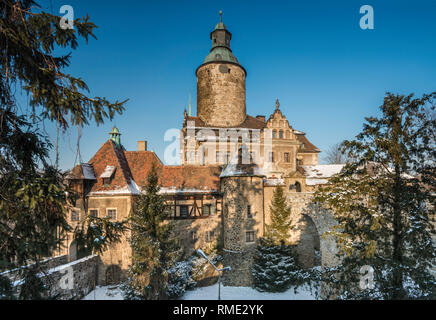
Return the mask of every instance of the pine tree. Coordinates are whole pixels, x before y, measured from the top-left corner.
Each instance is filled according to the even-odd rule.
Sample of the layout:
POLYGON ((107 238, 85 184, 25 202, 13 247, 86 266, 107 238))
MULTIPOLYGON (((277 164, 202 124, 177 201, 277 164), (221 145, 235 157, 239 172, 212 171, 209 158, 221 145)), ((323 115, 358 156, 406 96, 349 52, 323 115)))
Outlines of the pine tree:
POLYGON ((436 143, 434 135, 436 119, 428 116, 435 108, 436 92, 414 100, 413 95, 405 96, 388 93, 381 108, 382 117, 367 117, 363 131, 353 141, 345 141, 343 145, 345 151, 355 160, 346 166, 342 172, 331 179, 330 184, 320 189, 317 193, 315 199, 332 211, 339 225, 330 232, 335 238, 338 245, 341 262, 337 267, 325 272, 324 277, 339 298, 352 299, 415 299, 423 299, 436 298, 436 286, 435 275, 430 273, 436 262, 436 249, 434 241, 435 233, 434 221, 435 213, 435 168, 436 143), (374 268, 374 287, 360 286, 361 270, 366 265, 374 268))
MULTIPOLYGON (((25 280, 20 298, 40 298, 44 296, 40 291, 44 289, 40 281, 35 280, 37 274, 43 271, 39 262, 44 258, 52 255, 62 242, 64 234, 71 229, 66 220, 65 211, 68 187, 64 183, 64 176, 56 166, 50 165, 49 151, 53 147, 47 135, 41 129, 44 120, 55 121, 61 130, 65 131, 71 125, 83 126, 91 122, 99 124, 124 110, 124 102, 112 103, 103 98, 88 97, 89 88, 81 78, 72 76, 65 71, 70 65, 71 54, 63 55, 55 54, 66 49, 77 49, 79 37, 87 41, 96 27, 87 17, 74 20, 74 29, 63 29, 60 25, 60 17, 39 10, 37 3, 31 0, 5 0, 0 3, 0 187, 0 272, 33 263, 33 267, 20 269, 21 277, 25 280), (22 102, 18 105, 17 98, 21 92, 29 96, 29 106, 22 102)), ((0 276, 0 296, 10 296, 10 282, 5 278, 0 276)))
POLYGON ((274 192, 272 202, 270 207, 271 217, 271 224, 266 226, 265 238, 261 238, 257 244, 256 250, 251 271, 253 279, 253 287, 259 291, 276 292, 282 292, 288 290, 292 285, 296 290, 300 285, 304 284, 307 277, 307 271, 303 270, 298 261, 298 257, 295 247, 289 244, 290 232, 292 230, 291 209, 287 204, 282 187, 278 187, 274 192))
POLYGON ((264 239, 260 238, 257 246, 251 271, 253 279, 253 287, 259 291, 274 292, 283 292, 287 290, 292 286, 297 286, 302 284, 301 269, 296 258, 295 249, 293 246, 285 245, 283 241, 279 246, 275 244, 269 239, 264 239))
POLYGON ((282 187, 277 187, 274 191, 273 195, 273 199, 270 208, 270 212, 271 223, 266 226, 266 238, 270 239, 275 245, 281 244, 281 242, 289 243, 289 239, 290 235, 292 221, 291 220, 291 208, 287 205, 285 196, 282 187))
POLYGON ((160 300, 168 298, 168 270, 173 267, 179 251, 175 242, 173 232, 173 224, 169 221, 165 208, 163 196, 159 194, 159 190, 157 170, 154 164, 147 178, 147 184, 144 188, 145 192, 138 196, 134 204, 130 219, 131 227, 131 237, 130 241, 133 252, 133 261, 132 265, 129 269, 130 278, 124 288, 126 299, 135 299, 160 300))

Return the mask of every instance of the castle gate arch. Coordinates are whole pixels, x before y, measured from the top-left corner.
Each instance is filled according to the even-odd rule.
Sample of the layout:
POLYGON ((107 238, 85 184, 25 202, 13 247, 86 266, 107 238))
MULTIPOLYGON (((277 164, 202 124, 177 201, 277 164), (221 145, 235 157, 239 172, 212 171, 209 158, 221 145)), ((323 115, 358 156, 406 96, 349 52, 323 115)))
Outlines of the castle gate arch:
MULTIPOLYGON (((325 234, 332 230, 333 225, 334 226, 338 224, 334 219, 332 213, 324 209, 318 204, 310 202, 302 211, 302 220, 309 221, 308 226, 309 226, 308 231, 309 234, 313 234, 313 227, 315 227, 319 236, 319 243, 320 263, 322 267, 332 267, 338 265, 338 259, 336 255, 338 251, 337 248, 335 239, 330 235, 325 234)), ((313 248, 316 248, 315 244, 313 248)))
POLYGON ((106 280, 106 285, 111 285, 120 283, 121 277, 121 268, 117 265, 112 265, 108 266, 105 273, 106 280))

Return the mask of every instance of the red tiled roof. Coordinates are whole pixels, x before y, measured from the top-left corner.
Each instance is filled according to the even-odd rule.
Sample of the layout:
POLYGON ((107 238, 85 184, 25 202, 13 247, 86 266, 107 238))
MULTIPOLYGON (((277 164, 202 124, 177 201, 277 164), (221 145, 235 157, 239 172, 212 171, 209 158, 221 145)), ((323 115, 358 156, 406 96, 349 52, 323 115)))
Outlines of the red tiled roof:
POLYGON ((186 165, 184 166, 164 166, 160 174, 160 180, 162 188, 190 189, 203 190, 212 190, 219 191, 220 179, 219 177, 221 173, 222 169, 220 166, 202 166, 186 165))
POLYGON ((132 177, 129 166, 124 154, 124 149, 121 147, 116 145, 112 140, 108 140, 103 145, 91 159, 88 163, 93 165, 94 171, 97 178, 103 173, 107 166, 113 166, 116 168, 110 185, 103 185, 103 179, 97 179, 97 182, 92 186, 91 192, 112 190, 128 188, 131 183, 132 177))
POLYGON ((302 143, 304 144, 304 148, 300 147, 298 151, 298 153, 312 153, 316 152, 319 153, 320 151, 317 147, 310 142, 305 135, 306 134, 295 134, 296 138, 302 143))
POLYGON ((133 178, 138 186, 142 186, 146 184, 148 174, 152 167, 153 161, 159 170, 163 165, 161 161, 154 152, 148 151, 125 151, 125 155, 133 178))
MULTIPOLYGON (((113 176, 110 185, 103 185, 103 179, 98 178, 90 191, 99 193, 107 191, 109 192, 117 190, 121 193, 134 193, 137 186, 141 187, 146 184, 148 175, 154 162, 157 168, 159 177, 159 182, 164 189, 177 189, 205 191, 219 191, 219 176, 222 170, 220 166, 164 166, 161 161, 154 152, 146 151, 125 151, 123 147, 117 146, 112 140, 108 140, 97 152, 88 163, 93 166, 96 177, 100 177, 108 165, 116 168, 113 176)), ((80 174, 80 168, 76 167, 73 169, 73 173, 80 174)))

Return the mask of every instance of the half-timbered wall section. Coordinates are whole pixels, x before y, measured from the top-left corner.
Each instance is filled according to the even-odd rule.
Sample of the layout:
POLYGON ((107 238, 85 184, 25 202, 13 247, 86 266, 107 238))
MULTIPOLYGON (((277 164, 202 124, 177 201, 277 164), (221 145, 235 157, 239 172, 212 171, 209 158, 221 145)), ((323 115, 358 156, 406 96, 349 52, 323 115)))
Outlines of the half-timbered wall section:
POLYGON ((174 195, 166 196, 166 211, 171 219, 202 219, 220 215, 222 211, 222 197, 218 194, 191 194, 189 195, 180 194, 174 195))

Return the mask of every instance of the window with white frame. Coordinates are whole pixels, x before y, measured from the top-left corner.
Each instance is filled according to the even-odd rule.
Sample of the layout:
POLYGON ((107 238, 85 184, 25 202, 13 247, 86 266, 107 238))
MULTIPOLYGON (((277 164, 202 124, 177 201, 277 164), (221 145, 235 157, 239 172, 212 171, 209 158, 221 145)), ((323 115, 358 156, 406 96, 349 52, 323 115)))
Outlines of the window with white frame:
POLYGON ((116 220, 117 218, 117 209, 113 208, 109 208, 111 209, 107 209, 107 217, 109 217, 111 219, 116 220))

